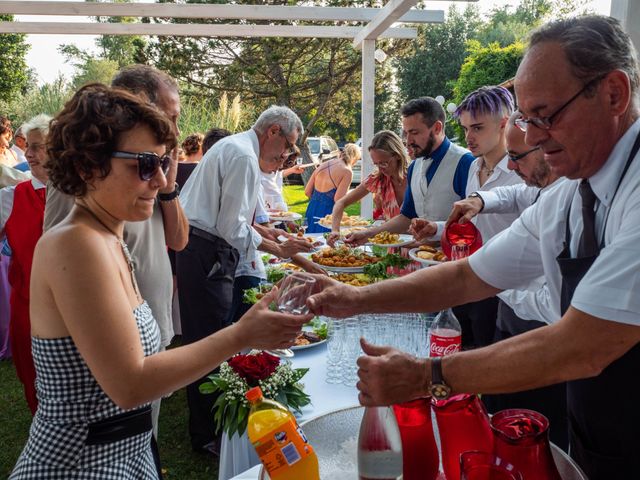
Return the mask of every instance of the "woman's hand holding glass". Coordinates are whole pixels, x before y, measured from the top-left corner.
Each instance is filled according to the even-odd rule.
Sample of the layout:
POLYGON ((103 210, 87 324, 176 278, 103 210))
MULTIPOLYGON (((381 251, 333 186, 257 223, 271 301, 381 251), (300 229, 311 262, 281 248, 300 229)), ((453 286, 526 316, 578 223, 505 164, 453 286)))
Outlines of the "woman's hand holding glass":
POLYGON ((235 329, 240 337, 240 342, 244 348, 263 349, 269 349, 286 348, 293 345, 304 324, 309 322, 314 316, 310 313, 300 314, 288 313, 283 311, 277 312, 270 310, 269 305, 278 298, 279 290, 275 287, 255 305, 235 324, 230 328, 235 329))

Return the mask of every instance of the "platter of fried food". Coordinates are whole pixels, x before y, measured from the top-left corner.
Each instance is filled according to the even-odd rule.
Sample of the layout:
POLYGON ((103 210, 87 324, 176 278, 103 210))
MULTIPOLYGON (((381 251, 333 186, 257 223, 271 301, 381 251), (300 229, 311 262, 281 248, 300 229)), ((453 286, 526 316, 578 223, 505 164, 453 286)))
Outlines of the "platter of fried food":
POLYGON ((388 248, 396 247, 400 247, 414 242, 413 235, 391 233, 387 231, 383 231, 368 239, 368 244, 371 245, 388 248))
MULTIPOLYGON (((362 218, 358 216, 349 216, 348 214, 344 214, 341 221, 340 225, 341 229, 347 227, 345 228, 358 227, 366 227, 370 225, 370 221, 362 218)), ((318 224, 326 228, 332 228, 332 223, 333 219, 331 214, 330 214, 318 220, 318 224)))
POLYGON ((330 275, 330 277, 340 282, 348 285, 360 287, 369 285, 374 282, 374 279, 367 275, 362 273, 334 273, 330 275))
POLYGON ((301 219, 302 215, 296 212, 290 211, 269 211, 268 214, 271 221, 293 221, 301 219))
POLYGON ((380 258, 367 253, 362 250, 345 247, 337 248, 326 248, 316 253, 311 254, 310 258, 315 263, 321 266, 326 270, 342 273, 359 273, 363 271, 364 266, 378 262, 380 258))
POLYGON ((409 253, 410 258, 424 265, 437 265, 447 260, 446 255, 439 249, 426 245, 421 245, 420 247, 411 249, 409 253))

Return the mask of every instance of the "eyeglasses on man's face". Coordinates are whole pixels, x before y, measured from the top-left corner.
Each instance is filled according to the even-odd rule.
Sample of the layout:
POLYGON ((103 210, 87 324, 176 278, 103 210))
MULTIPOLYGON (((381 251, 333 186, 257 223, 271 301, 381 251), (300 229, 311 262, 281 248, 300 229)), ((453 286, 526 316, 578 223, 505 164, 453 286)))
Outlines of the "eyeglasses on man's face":
POLYGON ((171 160, 168 154, 163 155, 162 157, 152 152, 143 152, 137 153, 120 151, 116 151, 111 154, 112 158, 129 159, 133 159, 138 161, 138 173, 141 180, 148 181, 156 174, 158 166, 162 169, 163 174, 167 174, 171 160))
POLYGON ((283 151, 282 155, 288 156, 293 154, 296 153, 295 147, 289 140, 285 134, 280 129, 279 134, 284 138, 285 142, 285 147, 287 148, 283 151))
POLYGON ((550 130, 552 127, 554 122, 558 115, 572 103, 587 90, 602 80, 606 75, 599 76, 586 83, 580 90, 554 112, 550 115, 545 117, 534 117, 526 119, 521 117, 515 120, 515 125, 525 133, 531 124, 543 130, 550 130))
POLYGON ((540 147, 536 147, 524 152, 519 154, 511 155, 513 154, 508 154, 508 159, 513 162, 516 163, 520 160, 524 158, 531 153, 535 151, 540 149, 540 147))

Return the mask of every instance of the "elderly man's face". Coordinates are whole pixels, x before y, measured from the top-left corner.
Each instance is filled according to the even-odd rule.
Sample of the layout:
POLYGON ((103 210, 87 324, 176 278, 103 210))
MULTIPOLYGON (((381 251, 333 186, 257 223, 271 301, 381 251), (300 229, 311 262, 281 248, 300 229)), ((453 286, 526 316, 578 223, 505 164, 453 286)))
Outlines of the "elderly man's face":
POLYGON ((295 150, 295 145, 298 138, 298 132, 296 131, 287 134, 279 125, 272 125, 267 129, 264 142, 260 149, 259 165, 261 170, 266 173, 273 173, 282 167, 284 163, 295 150))
MULTIPOLYGON (((593 94, 586 92, 579 95, 568 105, 553 117, 553 123, 549 130, 542 129, 532 124, 528 125, 524 141, 530 146, 539 146, 543 152, 545 159, 555 174, 573 179, 590 177, 599 170, 606 160, 617 138, 615 131, 618 124, 612 117, 607 106, 607 96, 600 81, 593 89, 593 94)), ((534 46, 526 55, 518 70, 515 82, 515 88, 520 111, 524 119, 551 116, 573 96, 583 88, 586 82, 575 77, 572 73, 563 49, 558 43, 546 42, 534 46)))
POLYGON ((550 174, 550 169, 544 158, 542 150, 538 148, 534 150, 533 148, 525 143, 525 134, 519 128, 509 123, 506 128, 506 139, 508 155, 509 155, 508 168, 515 171, 517 175, 521 177, 528 186, 543 187, 547 185, 550 174))

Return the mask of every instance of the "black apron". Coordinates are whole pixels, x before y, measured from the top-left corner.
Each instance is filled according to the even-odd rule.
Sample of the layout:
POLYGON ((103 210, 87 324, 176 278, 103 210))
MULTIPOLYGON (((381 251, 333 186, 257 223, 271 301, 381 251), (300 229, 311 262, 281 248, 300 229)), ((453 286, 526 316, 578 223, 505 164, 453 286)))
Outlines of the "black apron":
MULTIPOLYGON (((640 478, 638 465, 640 450, 640 342, 618 359, 605 368, 601 374, 593 378, 571 381, 567 383, 567 403, 570 428, 570 453, 586 474, 589 480, 624 480, 640 478)), ((570 243, 569 209, 567 216, 564 248, 557 259, 562 277, 561 310, 562 316, 569 307, 576 288, 599 254, 580 258, 571 258, 570 243)), ((612 199, 611 204, 640 146, 640 133, 636 139, 612 199)), ((604 234, 609 213, 607 211, 602 230, 601 250, 604 243, 604 234)))

